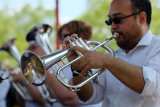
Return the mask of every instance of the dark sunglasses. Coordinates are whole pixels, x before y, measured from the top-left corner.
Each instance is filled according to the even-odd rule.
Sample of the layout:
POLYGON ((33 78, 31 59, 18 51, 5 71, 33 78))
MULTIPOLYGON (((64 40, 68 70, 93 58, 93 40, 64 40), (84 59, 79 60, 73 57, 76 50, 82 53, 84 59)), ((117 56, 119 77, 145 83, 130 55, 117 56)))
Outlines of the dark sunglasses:
POLYGON ((63 41, 66 37, 71 35, 73 34, 65 34, 63 35, 62 35, 60 39, 63 41))
POLYGON ((117 17, 113 19, 109 19, 104 22, 108 25, 112 25, 112 22, 116 24, 120 24, 122 19, 128 18, 128 17, 136 15, 142 12, 137 12, 135 13, 134 13, 130 15, 123 17, 119 18, 121 17, 117 17))

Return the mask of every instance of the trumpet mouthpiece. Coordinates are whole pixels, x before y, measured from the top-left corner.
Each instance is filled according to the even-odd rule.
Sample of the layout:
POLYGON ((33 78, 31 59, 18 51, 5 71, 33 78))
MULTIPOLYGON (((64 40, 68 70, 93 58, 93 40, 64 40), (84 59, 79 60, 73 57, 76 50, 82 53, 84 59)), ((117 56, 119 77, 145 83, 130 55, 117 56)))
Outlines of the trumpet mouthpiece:
POLYGON ((114 31, 113 38, 115 38, 119 37, 119 33, 115 32, 114 31))

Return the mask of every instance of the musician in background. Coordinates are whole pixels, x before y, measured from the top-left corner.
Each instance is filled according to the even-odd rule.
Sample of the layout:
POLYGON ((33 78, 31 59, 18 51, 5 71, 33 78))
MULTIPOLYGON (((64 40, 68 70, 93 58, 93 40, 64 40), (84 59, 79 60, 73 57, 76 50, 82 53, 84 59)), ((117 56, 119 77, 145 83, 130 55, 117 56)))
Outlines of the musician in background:
MULTIPOLYGON (((7 107, 6 100, 7 95, 10 88, 10 83, 9 79, 5 79, 7 80, 2 80, 0 83, 0 107, 7 107)), ((2 67, 2 63, 0 62, 0 74, 4 72, 5 72, 1 67, 2 67)))
MULTIPOLYGON (((25 101, 25 107, 50 107, 50 104, 49 104, 43 99, 41 94, 37 87, 29 83, 24 76, 22 72, 20 72, 17 74, 13 73, 12 76, 12 81, 18 83, 22 84, 22 86, 26 87, 28 93, 30 94, 31 98, 32 99, 34 100, 32 101, 25 101)), ((46 54, 44 52, 39 45, 35 43, 30 43, 28 50, 31 51, 32 51, 41 56, 46 54)))
MULTIPOLYGON (((99 69, 104 70, 103 74, 99 75, 101 83, 103 87, 100 87, 95 84, 88 84, 92 88, 84 90, 85 86, 80 89, 83 89, 77 92, 80 99, 86 104, 95 103, 103 100, 103 107, 159 107, 160 105, 160 47, 160 39, 152 34, 149 28, 150 26, 152 9, 151 4, 149 0, 112 0, 109 10, 108 16, 110 20, 106 20, 106 24, 111 26, 111 31, 113 35, 116 31, 119 35, 116 39, 116 41, 119 47, 115 52, 117 54, 117 58, 108 54, 101 53, 96 51, 87 50, 76 46, 70 48, 83 54, 83 57, 77 61, 79 70, 82 70, 81 75, 73 78, 73 84, 75 84, 81 80, 85 79, 84 74, 91 69, 99 69)), ((66 39, 74 39, 74 35, 70 36, 72 37, 68 37, 63 41, 69 48, 69 43, 66 39)))
POLYGON ((63 44, 63 40, 68 36, 70 36, 70 35, 75 33, 78 34, 78 37, 82 37, 81 38, 86 40, 90 40, 92 36, 92 27, 88 24, 82 21, 74 20, 72 21, 71 21, 65 24, 60 27, 57 34, 59 39, 60 39, 60 43, 63 44))
MULTIPOLYGON (((55 107, 61 107, 70 106, 87 107, 101 107, 101 103, 97 104, 87 105, 85 106, 80 104, 79 100, 78 102, 78 97, 76 93, 63 86, 56 78, 56 77, 52 75, 48 72, 47 73, 46 84, 51 93, 52 92, 53 92, 55 97, 58 102, 53 105, 55 107)), ((74 20, 65 24, 59 28, 58 32, 58 36, 62 44, 64 39, 68 36, 74 33, 78 34, 78 36, 82 38, 87 40, 91 39, 92 33, 92 29, 90 25, 82 21, 74 20)), ((65 75, 68 81, 72 78, 72 73, 70 67, 67 67, 63 72, 65 75)), ((71 84, 71 81, 70 82, 71 84)))
POLYGON ((8 79, 4 80, 0 83, 0 107, 7 107, 6 104, 6 100, 7 94, 9 90, 10 86, 10 83, 8 79))

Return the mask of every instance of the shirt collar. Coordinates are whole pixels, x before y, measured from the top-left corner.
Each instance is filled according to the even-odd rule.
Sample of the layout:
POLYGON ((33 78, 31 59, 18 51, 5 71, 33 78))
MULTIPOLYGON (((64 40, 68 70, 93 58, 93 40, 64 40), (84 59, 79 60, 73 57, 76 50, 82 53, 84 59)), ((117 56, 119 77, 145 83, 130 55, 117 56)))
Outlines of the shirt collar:
POLYGON ((136 47, 142 46, 146 46, 150 45, 151 41, 153 36, 151 31, 149 29, 148 31, 142 38, 139 42, 136 47))

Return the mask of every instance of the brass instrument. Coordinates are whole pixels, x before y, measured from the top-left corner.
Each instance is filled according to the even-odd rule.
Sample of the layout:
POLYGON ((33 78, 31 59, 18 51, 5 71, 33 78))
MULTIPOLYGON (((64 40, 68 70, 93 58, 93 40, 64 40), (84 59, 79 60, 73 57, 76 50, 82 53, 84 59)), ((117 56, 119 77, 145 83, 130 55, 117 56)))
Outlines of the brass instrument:
MULTIPOLYGON (((0 49, 2 51, 6 51, 7 52, 16 59, 17 62, 20 63, 20 56, 19 52, 17 48, 14 44, 14 43, 16 39, 17 38, 14 38, 10 40, 3 45, 0 49)), ((27 101, 31 101, 30 97, 29 97, 28 93, 25 92, 22 85, 21 84, 12 82, 12 84, 15 89, 20 95, 23 99, 27 101)), ((11 72, 17 73, 22 71, 19 70, 17 71, 18 70, 15 70, 11 72)))
MULTIPOLYGON (((25 76, 29 82, 35 85, 40 85, 44 83, 46 77, 45 70, 49 69, 52 66, 58 62, 63 60, 64 59, 69 55, 72 53, 68 50, 70 49, 65 49, 67 50, 64 50, 49 54, 49 55, 38 57, 35 53, 28 51, 24 52, 21 58, 21 67, 23 72, 25 76), (29 67, 30 69, 30 70, 28 69, 29 67)), ((91 80, 95 78, 100 74, 101 74, 102 70, 100 70, 95 73, 91 75, 90 75, 88 79, 76 85, 70 85, 62 80, 60 77, 60 72, 66 67, 70 65, 74 62, 84 56, 79 52, 76 53, 79 55, 76 59, 75 59, 59 68, 56 74, 57 79, 66 87, 72 90, 73 91, 78 91, 80 87, 81 87, 87 83, 91 80)), ((119 36, 119 34, 118 33, 114 33, 111 37, 107 39, 103 42, 102 43, 98 41, 88 41, 88 43, 98 45, 90 50, 95 50, 100 47, 102 47, 106 49, 108 51, 114 56, 116 56, 116 55, 112 49, 109 46, 105 45, 106 43, 115 38, 119 36)), ((84 43, 82 39, 77 37, 72 43, 69 39, 71 45, 75 46, 79 46, 84 48, 89 49, 87 45, 84 43)))
POLYGON ((27 33, 26 38, 26 39, 28 42, 33 41, 37 42, 42 48, 46 53, 46 54, 50 54, 50 52, 53 52, 53 47, 52 49, 51 44, 49 40, 49 37, 52 31, 52 27, 46 24, 41 24, 39 25, 38 25, 34 27, 27 33))
MULTIPOLYGON (((28 32, 26 36, 26 40, 29 42, 34 42, 38 43, 45 52, 47 55, 51 53, 52 51, 53 53, 53 50, 51 46, 51 44, 49 40, 49 37, 52 31, 52 27, 46 24, 42 24, 38 25, 34 27, 28 32)), ((56 102, 56 100, 50 97, 50 95, 45 84, 44 84, 41 86, 36 87, 38 88, 43 98, 49 102, 52 103, 56 102)), ((50 70, 50 72, 53 72, 53 70, 50 70)))

